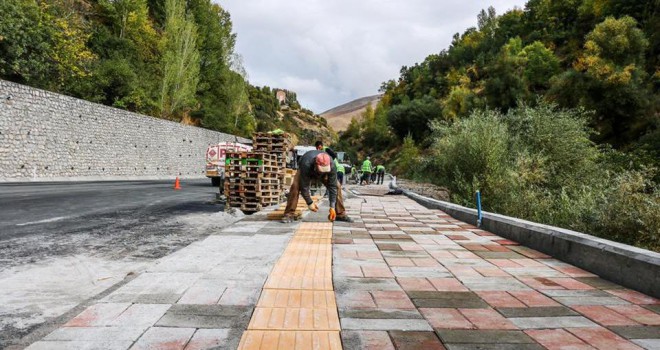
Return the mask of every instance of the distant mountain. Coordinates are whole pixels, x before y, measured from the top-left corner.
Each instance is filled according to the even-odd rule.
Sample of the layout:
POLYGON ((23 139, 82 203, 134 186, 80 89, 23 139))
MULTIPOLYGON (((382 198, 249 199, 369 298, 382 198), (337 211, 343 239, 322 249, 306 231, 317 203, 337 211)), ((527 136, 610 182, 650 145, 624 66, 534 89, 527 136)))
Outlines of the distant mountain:
POLYGON ((330 126, 337 132, 346 130, 351 121, 352 118, 356 118, 358 121, 361 120, 361 115, 370 103, 374 109, 383 95, 375 95, 357 99, 348 103, 335 107, 325 112, 321 113, 321 117, 325 118, 330 126))

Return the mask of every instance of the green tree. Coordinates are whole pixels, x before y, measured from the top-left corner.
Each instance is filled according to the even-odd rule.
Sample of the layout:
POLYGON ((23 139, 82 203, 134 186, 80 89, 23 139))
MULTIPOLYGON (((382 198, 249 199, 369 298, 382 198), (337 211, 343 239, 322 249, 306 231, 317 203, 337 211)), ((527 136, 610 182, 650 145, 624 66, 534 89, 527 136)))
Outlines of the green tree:
POLYGON ((184 0, 166 0, 166 12, 165 31, 162 44, 163 48, 162 66, 163 70, 160 103, 161 117, 168 119, 178 119, 195 107, 196 100, 195 95, 199 79, 200 65, 200 55, 196 45, 197 35, 197 27, 192 16, 186 13, 184 0))
POLYGON ((523 48, 519 55, 523 58, 525 63, 524 74, 525 79, 528 86, 532 91, 538 92, 546 90, 550 87, 550 81, 552 77, 560 72, 560 62, 553 52, 547 48, 539 40, 523 48))

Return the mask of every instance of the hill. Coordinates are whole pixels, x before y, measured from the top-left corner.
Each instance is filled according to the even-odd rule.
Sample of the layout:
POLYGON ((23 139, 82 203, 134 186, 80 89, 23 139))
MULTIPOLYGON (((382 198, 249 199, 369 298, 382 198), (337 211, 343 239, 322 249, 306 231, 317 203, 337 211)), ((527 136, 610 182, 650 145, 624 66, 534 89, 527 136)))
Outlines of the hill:
POLYGON ((372 96, 364 97, 333 108, 325 112, 321 113, 321 117, 325 118, 330 126, 337 132, 346 130, 352 119, 355 118, 360 122, 362 113, 366 110, 366 108, 370 103, 374 109, 383 95, 374 95, 372 96))

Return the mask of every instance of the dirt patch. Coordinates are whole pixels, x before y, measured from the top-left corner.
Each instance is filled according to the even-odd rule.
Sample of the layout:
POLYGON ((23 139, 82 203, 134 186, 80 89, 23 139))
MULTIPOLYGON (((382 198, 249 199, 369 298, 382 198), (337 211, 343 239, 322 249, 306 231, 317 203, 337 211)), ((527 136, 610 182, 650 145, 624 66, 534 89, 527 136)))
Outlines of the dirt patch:
POLYGON ((450 202, 450 194, 449 190, 443 187, 432 184, 416 182, 408 180, 402 179, 397 179, 397 186, 401 189, 407 190, 418 194, 427 197, 435 199, 450 202))

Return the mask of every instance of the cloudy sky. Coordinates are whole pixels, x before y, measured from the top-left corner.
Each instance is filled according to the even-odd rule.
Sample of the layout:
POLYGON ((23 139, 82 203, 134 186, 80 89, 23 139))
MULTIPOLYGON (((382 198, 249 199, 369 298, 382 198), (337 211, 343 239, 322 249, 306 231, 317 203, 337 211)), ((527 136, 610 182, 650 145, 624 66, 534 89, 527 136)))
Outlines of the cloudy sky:
POLYGON ((523 7, 525 0, 492 0, 484 1, 462 0, 214 0, 229 11, 238 37, 236 51, 241 55, 251 84, 285 88, 296 91, 302 105, 319 113, 357 98, 377 94, 381 82, 397 78, 400 67, 420 62, 427 56, 448 47, 454 34, 476 25, 476 16, 481 9, 493 5, 499 14, 516 6, 523 7))

